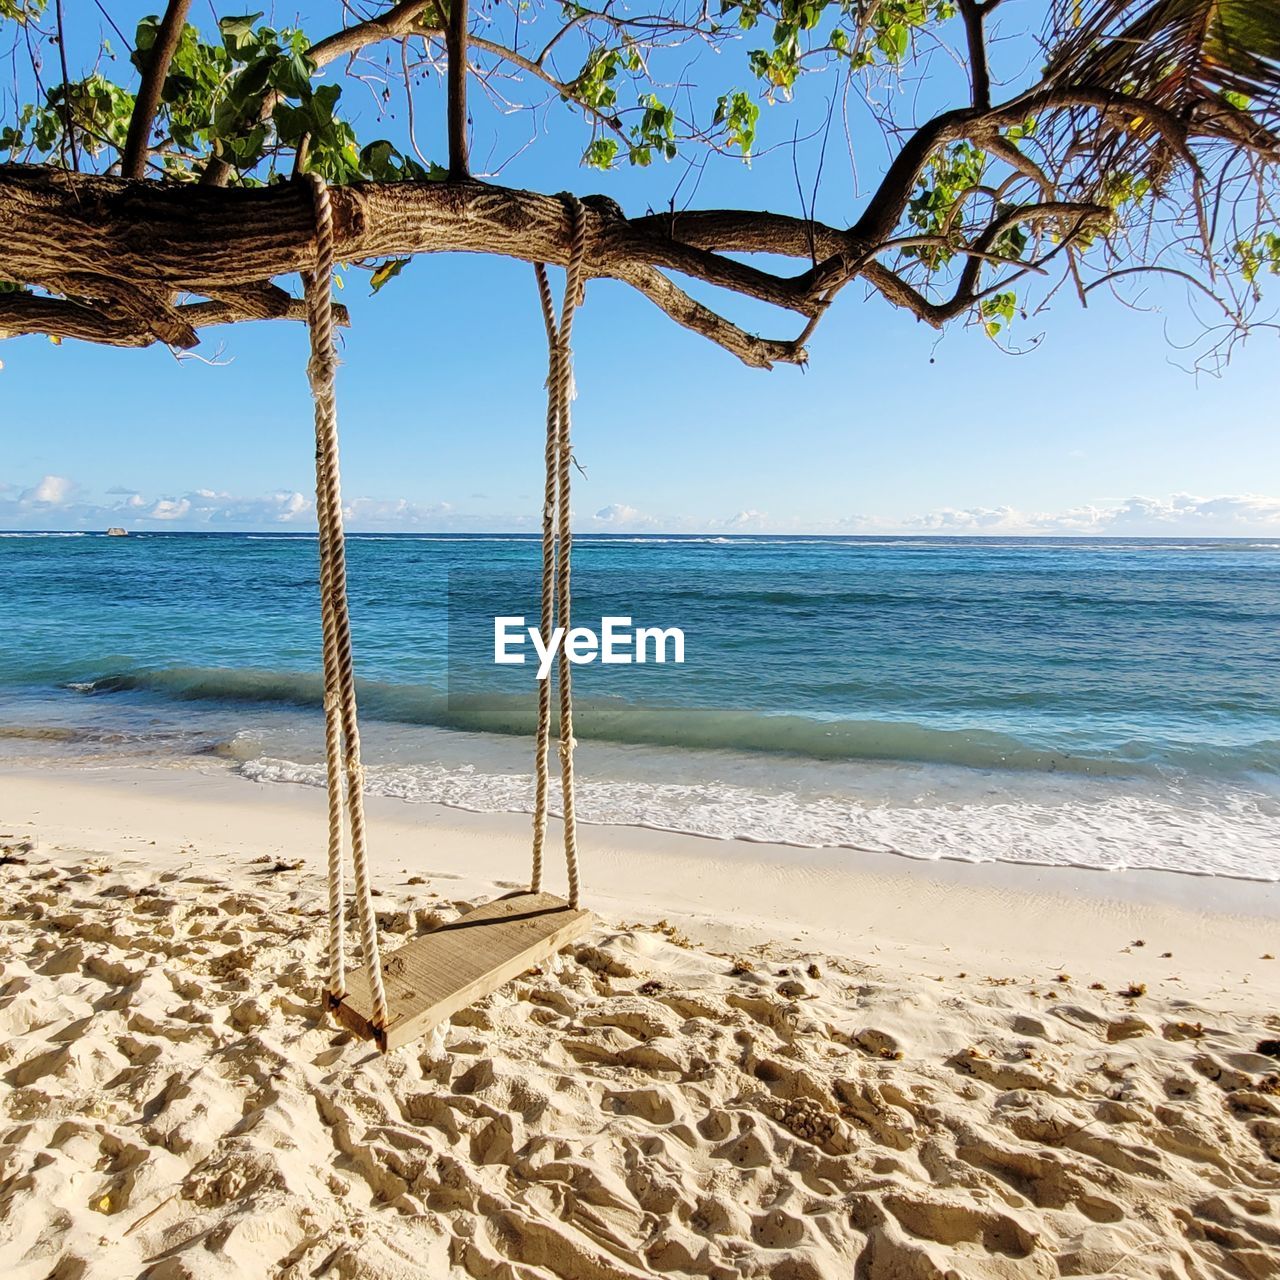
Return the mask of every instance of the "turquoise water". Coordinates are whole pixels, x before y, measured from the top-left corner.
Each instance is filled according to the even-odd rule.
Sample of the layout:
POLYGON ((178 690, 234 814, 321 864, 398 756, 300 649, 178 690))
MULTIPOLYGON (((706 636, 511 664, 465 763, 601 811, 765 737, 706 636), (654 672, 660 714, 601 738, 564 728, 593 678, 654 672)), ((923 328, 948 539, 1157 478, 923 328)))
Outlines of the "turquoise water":
MULTIPOLYGON (((808 845, 887 849, 913 856, 1014 860, 1280 878, 1280 541, 589 537, 576 543, 575 621, 596 627, 603 613, 685 631, 685 664, 577 668, 579 763, 587 818, 808 845)), ((147 534, 128 537, 0 535, 5 624, 0 634, 0 745, 10 757, 76 756, 89 765, 123 758, 170 762, 224 756, 261 783, 319 783, 319 644, 315 540, 282 534, 147 534)), ((349 542, 351 602, 373 790, 487 810, 528 807, 527 765, 534 706, 533 668, 491 664, 494 614, 536 616, 537 542, 526 537, 359 535, 349 542)))

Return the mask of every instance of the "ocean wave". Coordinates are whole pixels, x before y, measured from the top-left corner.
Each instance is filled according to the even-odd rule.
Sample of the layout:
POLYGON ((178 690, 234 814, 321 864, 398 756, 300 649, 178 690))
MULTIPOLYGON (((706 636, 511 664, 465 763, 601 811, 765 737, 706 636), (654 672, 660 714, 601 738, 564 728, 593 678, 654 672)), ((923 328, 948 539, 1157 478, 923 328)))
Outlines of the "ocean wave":
POLYGON ((84 760, 137 761, 141 759, 171 761, 197 756, 214 756, 237 761, 245 759, 236 733, 221 732, 203 723, 168 727, 152 723, 127 727, 87 724, 0 723, 0 755, 7 761, 27 757, 84 760))
POLYGON ((47 725, 0 725, 0 740, 64 742, 75 742, 83 737, 82 731, 70 727, 47 725))
MULTIPOLYGON (((575 732, 582 738, 621 744, 788 755, 820 761, 891 761, 958 766, 975 769, 1108 777, 1160 775, 1170 769, 1217 776, 1280 772, 1280 741, 1266 740, 1238 746, 1121 743, 1108 752, 1078 750, 1026 742, 1012 735, 980 728, 941 728, 906 721, 813 718, 797 714, 769 714, 741 709, 637 705, 615 700, 579 698, 575 707, 575 732)), ((90 697, 142 690, 174 700, 278 704, 317 707, 323 704, 322 675, 248 669, 172 667, 121 671, 63 686, 90 697)), ((532 735, 536 729, 536 700, 532 694, 451 694, 433 686, 357 682, 362 713, 374 720, 501 735, 532 735)))
MULTIPOLYGON (((999 862, 1115 871, 1154 870, 1269 882, 1280 880, 1280 864, 1274 846, 1275 813, 1255 796, 1242 792, 1220 792, 1211 803, 1180 798, 1110 794, 1064 802, 1019 801, 864 805, 857 802, 785 792, 766 795, 724 781, 688 784, 579 780, 576 792, 576 815, 584 824, 634 826, 717 839, 890 854, 926 861, 999 862)), ((432 803, 473 812, 531 813, 534 787, 529 776, 423 764, 366 767, 367 792, 416 803, 432 803)), ((241 763, 237 772, 253 782, 325 786, 324 766, 261 756, 241 763)))

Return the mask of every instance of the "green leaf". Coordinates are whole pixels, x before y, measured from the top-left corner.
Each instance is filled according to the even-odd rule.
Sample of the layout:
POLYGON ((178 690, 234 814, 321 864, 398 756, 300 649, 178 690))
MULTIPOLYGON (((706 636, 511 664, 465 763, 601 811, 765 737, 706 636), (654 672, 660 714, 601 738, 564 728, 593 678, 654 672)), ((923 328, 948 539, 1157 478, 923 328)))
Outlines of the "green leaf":
POLYGON ((366 145, 359 153, 359 168, 364 175, 376 181, 437 181, 447 177, 447 170, 433 162, 426 168, 410 157, 404 155, 387 139, 379 139, 366 145))
POLYGON ((309 131, 310 115, 307 109, 282 102, 275 105, 272 116, 280 140, 285 146, 296 147, 309 131))
POLYGON ((47 0, 0 0, 0 19, 8 19, 15 20, 20 24, 24 24, 39 17, 45 9, 47 0))
POLYGON ((243 106, 251 99, 260 99, 271 79, 275 59, 269 56, 259 58, 249 64, 234 82, 229 96, 239 105, 243 106))
POLYGON ((237 167, 243 169, 251 167, 262 157, 267 139, 267 127, 259 123, 247 133, 228 138, 223 140, 223 148, 234 161, 237 167))
POLYGON ((342 92, 341 87, 337 85, 328 84, 317 87, 312 97, 316 107, 315 118, 318 122, 332 119, 334 114, 334 108, 342 92))
POLYGON ((270 85, 283 95, 293 98, 302 98, 310 91, 311 78, 315 71, 315 64, 303 53, 295 50, 291 50, 282 54, 270 63, 270 85))
POLYGON ((392 180, 395 172, 392 162, 399 153, 390 141, 381 139, 367 145, 360 153, 361 166, 369 176, 375 180, 392 180))
POLYGON ((736 90, 719 98, 713 119, 715 124, 724 124, 727 145, 739 148, 745 157, 750 155, 756 134, 756 127, 760 111, 759 105, 744 91, 736 90))
POLYGON ((387 260, 380 264, 371 276, 372 293, 376 294, 389 281, 400 274, 411 259, 407 257, 387 260))
POLYGON ((159 29, 159 19, 155 14, 142 18, 137 24, 134 42, 135 50, 131 60, 140 71, 145 64, 145 60, 139 56, 148 53, 153 48, 159 29))
POLYGON ((619 148, 617 140, 613 138, 597 138, 592 141, 584 153, 583 160, 588 167, 604 170, 611 168, 615 162, 619 148))
POLYGON ((259 12, 250 15, 230 16, 219 19, 218 24, 226 50, 234 57, 238 58, 257 42, 253 30, 255 22, 264 16, 259 12))

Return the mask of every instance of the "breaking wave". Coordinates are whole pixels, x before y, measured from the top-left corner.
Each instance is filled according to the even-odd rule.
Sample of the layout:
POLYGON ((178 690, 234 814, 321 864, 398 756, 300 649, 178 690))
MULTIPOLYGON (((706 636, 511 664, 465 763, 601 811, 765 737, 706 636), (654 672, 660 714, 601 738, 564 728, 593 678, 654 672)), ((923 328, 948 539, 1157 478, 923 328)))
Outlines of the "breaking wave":
MULTIPOLYGON (((1225 777, 1280 770, 1280 740, 1269 739, 1238 745, 1123 742, 1108 750, 1077 751, 1064 744, 1028 742, 1009 734, 977 728, 940 728, 907 721, 813 718, 797 714, 768 714, 740 709, 636 705, 614 699, 585 699, 575 703, 575 730, 579 737, 605 742, 671 748, 773 753, 824 761, 872 760, 958 766, 975 769, 1108 777, 1160 776, 1170 771, 1225 777)), ((88 697, 139 691, 172 700, 278 704, 313 707, 322 705, 322 677, 318 674, 223 668, 169 667, 120 671, 64 686, 88 697)), ((362 713, 375 720, 502 735, 530 735, 536 729, 536 702, 531 694, 448 694, 437 687, 371 681, 358 684, 362 713)))

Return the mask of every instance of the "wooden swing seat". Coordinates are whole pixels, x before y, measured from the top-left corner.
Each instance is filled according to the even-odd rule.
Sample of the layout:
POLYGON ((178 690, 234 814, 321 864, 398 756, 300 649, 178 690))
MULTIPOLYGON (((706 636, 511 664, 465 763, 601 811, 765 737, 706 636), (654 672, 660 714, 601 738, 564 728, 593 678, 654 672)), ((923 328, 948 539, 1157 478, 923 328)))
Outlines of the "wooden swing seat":
POLYGON ((500 988, 513 978, 544 961, 594 927, 593 914, 551 894, 520 891, 490 902, 409 942, 385 958, 382 967, 389 1016, 383 1032, 375 1030, 368 974, 362 966, 346 971, 347 994, 332 1005, 340 1022, 360 1036, 375 1040, 384 1052, 416 1039, 463 1008, 500 988))

